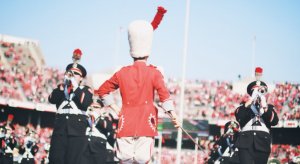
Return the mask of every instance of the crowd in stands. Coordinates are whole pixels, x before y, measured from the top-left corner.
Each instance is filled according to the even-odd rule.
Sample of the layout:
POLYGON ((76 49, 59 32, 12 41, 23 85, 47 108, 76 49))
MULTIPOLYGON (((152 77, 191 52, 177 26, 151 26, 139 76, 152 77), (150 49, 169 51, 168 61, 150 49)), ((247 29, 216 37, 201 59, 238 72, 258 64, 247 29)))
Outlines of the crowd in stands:
MULTIPOLYGON (((36 103, 48 103, 47 97, 55 87, 62 81, 64 72, 57 69, 49 68, 38 68, 29 51, 26 46, 17 44, 4 42, 0 41, 0 75, 0 98, 21 100, 36 103)), ((204 81, 195 80, 186 82, 185 99, 185 105, 184 118, 215 120, 219 119, 230 120, 234 120, 234 110, 238 107, 240 102, 245 101, 250 97, 246 94, 240 94, 233 91, 233 86, 232 82, 220 81, 204 81)), ((267 94, 269 103, 274 104, 280 120, 300 120, 300 85, 286 82, 284 83, 276 83, 274 89, 267 94)), ((35 156, 37 162, 40 162, 47 154, 47 146, 50 142, 50 136, 52 132, 52 128, 36 128, 29 124, 27 128, 33 129, 36 133, 35 135, 39 149, 35 156)), ((282 163, 288 162, 294 157, 299 155, 300 146, 286 145, 273 145, 272 150, 271 157, 280 159, 282 163)), ((179 109, 180 95, 180 81, 172 79, 168 79, 167 84, 172 97, 175 101, 176 108, 179 109)), ((162 159, 163 163, 173 163, 176 158, 176 150, 162 149, 162 159)), ((14 132, 19 144, 22 145, 22 136, 25 136, 26 127, 15 124, 15 128, 14 132)), ((189 163, 195 158, 194 153, 191 149, 190 151, 184 151, 182 155, 183 163, 189 163)), ((201 163, 208 155, 208 151, 198 152, 198 159, 201 163)), ((214 143, 209 141, 202 144, 207 151, 214 143)), ((114 99, 120 100, 118 97, 114 99)))
MULTIPOLYGON (((27 143, 25 142, 27 136, 28 138, 28 131, 32 131, 33 132, 33 136, 32 138, 34 142, 32 144, 36 146, 37 148, 35 153, 33 153, 35 162, 37 163, 41 163, 47 158, 49 150, 51 136, 53 129, 51 128, 46 128, 34 127, 33 125, 29 124, 25 127, 18 124, 13 124, 12 127, 13 130, 11 135, 13 136, 17 144, 13 150, 14 161, 16 162, 23 158, 22 157, 22 156, 27 143)), ((1 125, 5 126, 6 122, 2 122, 1 125)))
MULTIPOLYGON (((0 97, 9 98, 37 103, 48 103, 47 98, 51 91, 63 80, 63 72, 52 68, 37 68, 34 63, 35 63, 26 47, 21 45, 12 43, 0 42, 2 54, 0 55, 1 59, 0 66, 0 78, 1 82, 0 87, 0 97), (2 58, 6 58, 6 61, 10 61, 6 67, 2 58)), ((241 94, 233 92, 232 82, 220 81, 203 81, 195 80, 186 82, 185 101, 186 109, 184 115, 185 118, 201 119, 224 119, 229 120, 234 119, 234 111, 241 101, 245 101, 250 97, 246 94, 241 94)), ((281 120, 300 119, 300 84, 284 83, 277 83, 274 90, 267 95, 270 104, 274 104, 281 120)), ((170 92, 175 102, 176 107, 179 108, 180 96, 180 82, 173 79, 168 79, 167 84, 170 92)))
POLYGON ((63 77, 63 73, 57 69, 49 68, 38 68, 35 63, 36 63, 30 53, 30 50, 24 45, 4 42, 0 42, 1 47, 0 50, 3 54, 0 54, 1 61, 0 64, 0 75, 1 79, 0 90, 0 96, 6 98, 10 98, 24 101, 28 101, 36 103, 48 103, 47 98, 53 88, 55 88, 63 77))
MULTIPOLYGON (((300 162, 300 145, 278 145, 274 144, 276 145, 272 145, 271 153, 269 158, 269 162, 283 164, 295 164, 300 162)), ((196 157, 197 159, 197 163, 205 163, 208 158, 210 152, 209 152, 212 148, 214 144, 214 141, 211 141, 205 140, 200 143, 204 151, 200 150, 199 149, 196 153, 195 150, 187 149, 183 149, 181 152, 181 163, 186 164, 191 164, 191 161, 195 161, 196 157)), ((161 163, 164 164, 176 163, 177 150, 164 147, 162 148, 161 159, 161 163)), ((159 151, 160 150, 156 149, 156 153, 154 156, 155 160, 154 164, 159 158, 159 151)))
POLYGON ((300 118, 300 85, 298 84, 285 83, 281 84, 276 84, 276 86, 274 90, 270 95, 269 101, 273 103, 278 111, 275 112, 279 113, 280 117, 279 118, 283 120, 295 120, 293 119, 299 120, 300 118))
MULTIPOLYGON (((185 111, 185 118, 208 119, 218 119, 216 118, 232 119, 234 116, 234 110, 242 100, 246 100, 247 96, 242 95, 232 92, 232 84, 229 82, 207 81, 199 81, 189 81, 186 83, 185 98, 185 103, 188 110, 185 111)), ((180 88, 179 82, 173 80, 169 80, 169 83, 168 83, 171 94, 175 100, 177 108, 179 106, 180 88)))
POLYGON ((288 164, 292 163, 296 163, 296 161, 300 162, 300 145, 272 145, 272 151, 270 156, 270 160, 275 159, 279 160, 281 164, 282 163, 284 164, 288 163, 288 164))
MULTIPOLYGON (((17 142, 17 145, 14 150, 14 158, 16 162, 22 155, 20 151, 24 145, 24 139, 26 135, 26 131, 29 129, 34 131, 34 138, 36 142, 38 149, 37 153, 34 154, 34 158, 37 163, 42 163, 47 157, 49 149, 50 143, 50 139, 53 129, 48 127, 40 128, 39 126, 35 127, 29 123, 27 126, 22 126, 18 124, 14 124, 13 136, 14 136, 17 142)), ((201 150, 196 151, 191 149, 183 149, 181 152, 181 163, 185 164, 189 164, 196 159, 195 153, 197 153, 197 163, 204 163, 208 157, 211 149, 213 148, 215 141, 217 138, 216 136, 214 140, 200 140, 201 150)), ((296 158, 300 156, 300 145, 292 146, 294 145, 277 145, 272 145, 271 154, 269 159, 272 160, 276 159, 278 161, 283 164, 291 163, 296 158)), ((177 150, 173 148, 164 147, 164 144, 161 150, 161 164, 175 163, 176 161, 177 150)), ((155 151, 153 158, 153 163, 158 163, 159 155, 159 150, 156 146, 155 151)), ((3 121, 2 125, 6 124, 3 121)))
POLYGON ((16 82, 15 77, 16 77, 14 71, 8 68, 8 69, 1 65, 0 68, 0 94, 2 98, 13 98, 11 99, 21 100, 21 94, 18 90, 19 87, 18 86, 16 82))
MULTIPOLYGON (((186 83, 185 98, 186 109, 184 113, 184 118, 203 119, 219 119, 230 120, 235 119, 234 114, 235 109, 237 108, 242 101, 246 101, 249 99, 249 95, 245 94, 240 94, 233 91, 232 82, 208 81, 190 81, 186 83)), ((300 120, 300 84, 284 83, 275 83, 275 89, 268 93, 267 95, 269 103, 275 105, 277 114, 281 120, 300 120)), ((169 89, 176 103, 175 105, 179 108, 179 103, 178 105, 180 94, 180 83, 174 80, 169 80, 168 83, 169 89)))
POLYGON ((62 78, 63 80, 63 73, 56 69, 48 68, 44 68, 44 69, 40 71, 34 67, 30 67, 30 72, 26 72, 23 80, 21 81, 22 85, 23 92, 28 101, 34 102, 37 103, 48 103, 48 97, 52 90, 57 87, 57 86, 61 81, 62 78))

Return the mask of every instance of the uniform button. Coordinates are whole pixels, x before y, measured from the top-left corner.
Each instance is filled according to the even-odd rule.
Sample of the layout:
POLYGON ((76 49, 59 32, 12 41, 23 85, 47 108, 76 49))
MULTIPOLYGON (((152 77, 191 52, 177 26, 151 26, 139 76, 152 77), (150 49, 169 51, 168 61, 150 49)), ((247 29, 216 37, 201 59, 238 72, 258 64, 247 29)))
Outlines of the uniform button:
POLYGON ((78 119, 78 121, 81 121, 81 119, 78 119))
POLYGON ((145 101, 146 104, 149 102, 145 101))
POLYGON ((89 139, 88 137, 88 141, 91 141, 90 137, 89 139))
POLYGON ((129 104, 129 102, 126 103, 129 104))
POLYGON ((256 132, 254 132, 254 135, 256 135, 256 132))
POLYGON ((66 119, 69 119, 69 116, 66 116, 66 119))

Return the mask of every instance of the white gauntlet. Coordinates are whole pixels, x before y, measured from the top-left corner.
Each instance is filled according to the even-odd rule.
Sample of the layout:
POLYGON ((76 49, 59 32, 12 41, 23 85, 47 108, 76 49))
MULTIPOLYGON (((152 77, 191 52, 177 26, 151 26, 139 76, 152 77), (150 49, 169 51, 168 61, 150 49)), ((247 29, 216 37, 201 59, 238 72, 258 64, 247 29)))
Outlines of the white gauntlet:
POLYGON ((256 87, 252 93, 251 98, 252 101, 255 101, 259 95, 261 93, 259 93, 257 88, 256 87))
POLYGON ((261 105, 264 109, 265 107, 266 109, 267 105, 266 97, 263 95, 260 96, 261 100, 261 105))
POLYGON ((78 84, 74 77, 72 77, 71 80, 71 82, 73 86, 73 91, 74 91, 78 88, 78 84))

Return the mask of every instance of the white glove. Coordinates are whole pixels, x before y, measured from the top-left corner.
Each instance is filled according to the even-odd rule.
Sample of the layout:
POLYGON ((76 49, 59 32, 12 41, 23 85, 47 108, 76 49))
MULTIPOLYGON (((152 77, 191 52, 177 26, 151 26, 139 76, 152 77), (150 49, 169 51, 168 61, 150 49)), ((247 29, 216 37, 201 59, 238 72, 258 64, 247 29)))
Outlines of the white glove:
POLYGON ((64 78, 64 84, 66 84, 66 81, 71 79, 69 77, 65 75, 64 78))
POLYGON ((267 104, 266 99, 264 95, 261 95, 260 97, 261 101, 260 105, 261 103, 261 107, 259 111, 260 115, 264 114, 265 112, 265 108, 266 110, 267 104))
POLYGON ((64 80, 69 80, 69 77, 66 75, 64 75, 64 80))
POLYGON ((256 87, 252 93, 251 98, 252 101, 255 101, 257 97, 258 97, 260 93, 259 93, 257 88, 256 87))
POLYGON ((229 128, 226 133, 227 134, 232 134, 233 132, 234 131, 230 128, 229 128))
POLYGON ((78 84, 74 77, 72 77, 71 80, 71 82, 73 86, 73 91, 75 91, 77 89, 78 85, 78 84))
POLYGON ((252 93, 252 94, 250 98, 245 104, 246 108, 247 107, 254 103, 259 95, 261 93, 259 93, 257 88, 255 88, 252 93))
POLYGON ((267 105, 266 97, 263 95, 260 96, 261 100, 261 105, 264 109, 265 107, 266 109, 267 105))
POLYGON ((96 120, 99 116, 100 118, 101 113, 95 109, 95 110, 90 111, 92 110, 87 111, 87 113, 89 116, 93 116, 96 120))

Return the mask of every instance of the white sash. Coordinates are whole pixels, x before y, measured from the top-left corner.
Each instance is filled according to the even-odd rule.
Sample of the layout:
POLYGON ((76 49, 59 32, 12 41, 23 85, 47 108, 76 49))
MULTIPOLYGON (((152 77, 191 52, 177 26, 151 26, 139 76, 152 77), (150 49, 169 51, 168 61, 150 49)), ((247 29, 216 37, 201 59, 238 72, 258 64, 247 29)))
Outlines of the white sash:
POLYGON ((66 100, 59 106, 59 107, 57 111, 58 114, 74 114, 79 115, 77 114, 86 115, 86 112, 79 109, 73 101, 70 101, 70 102, 66 100), (68 104, 70 104, 71 108, 67 109, 62 109, 63 107, 67 105, 68 104))
POLYGON ((94 124, 93 127, 92 132, 90 127, 89 126, 86 130, 86 135, 89 136, 99 137, 104 139, 107 140, 107 137, 103 134, 97 129, 96 128, 94 124))
POLYGON ((251 107, 251 108, 253 112, 256 116, 250 120, 248 122, 241 130, 242 131, 263 131, 269 133, 269 130, 264 122, 264 121, 259 114, 259 113, 254 106, 253 104, 251 107), (259 121, 261 124, 261 126, 252 126, 252 125, 255 121, 259 121))

